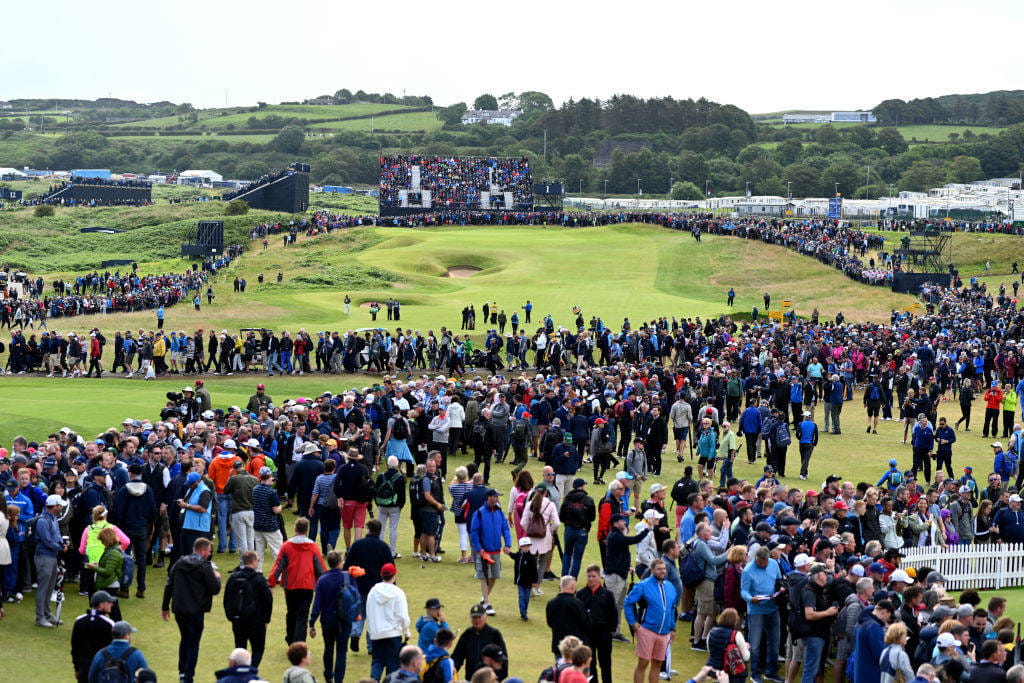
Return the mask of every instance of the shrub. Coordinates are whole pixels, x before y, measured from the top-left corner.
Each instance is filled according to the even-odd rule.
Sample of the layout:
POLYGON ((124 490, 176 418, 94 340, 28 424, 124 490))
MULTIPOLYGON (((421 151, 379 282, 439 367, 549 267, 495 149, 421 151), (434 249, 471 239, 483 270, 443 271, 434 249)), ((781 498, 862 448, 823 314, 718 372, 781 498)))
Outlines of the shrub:
POLYGON ((244 200, 236 199, 231 201, 226 205, 224 213, 229 216, 245 215, 249 210, 249 205, 244 200))
POLYGON ((53 206, 45 204, 41 204, 36 206, 34 210, 34 216, 38 218, 51 217, 55 215, 55 210, 53 206))

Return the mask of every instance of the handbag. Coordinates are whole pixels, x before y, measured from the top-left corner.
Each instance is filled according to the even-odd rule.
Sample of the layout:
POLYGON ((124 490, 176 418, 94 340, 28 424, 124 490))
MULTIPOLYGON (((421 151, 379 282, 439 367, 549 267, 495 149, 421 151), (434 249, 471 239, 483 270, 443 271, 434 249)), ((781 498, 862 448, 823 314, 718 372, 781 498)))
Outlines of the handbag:
POLYGON ((531 538, 544 538, 547 534, 547 528, 548 526, 542 512, 540 514, 532 515, 525 529, 526 535, 531 538))

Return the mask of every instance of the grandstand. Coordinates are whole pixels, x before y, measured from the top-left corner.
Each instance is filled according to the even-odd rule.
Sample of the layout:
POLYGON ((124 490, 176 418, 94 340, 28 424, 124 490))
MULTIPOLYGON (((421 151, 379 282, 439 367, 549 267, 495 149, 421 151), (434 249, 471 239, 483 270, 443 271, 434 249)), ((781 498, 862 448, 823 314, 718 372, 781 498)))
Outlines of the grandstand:
POLYGON ((294 162, 284 169, 275 173, 266 175, 236 191, 224 193, 221 198, 226 201, 239 199, 249 204, 251 208, 292 213, 302 213, 309 207, 309 179, 310 165, 298 162, 294 162))
POLYGON ((464 157, 405 155, 394 155, 381 158, 380 171, 379 210, 381 215, 388 216, 447 210, 530 210, 533 206, 533 189, 528 158, 464 157))
POLYGON ((116 181, 111 179, 73 176, 69 181, 54 186, 37 200, 37 203, 60 205, 97 206, 141 206, 152 202, 152 186, 148 181, 134 180, 122 180, 116 181))

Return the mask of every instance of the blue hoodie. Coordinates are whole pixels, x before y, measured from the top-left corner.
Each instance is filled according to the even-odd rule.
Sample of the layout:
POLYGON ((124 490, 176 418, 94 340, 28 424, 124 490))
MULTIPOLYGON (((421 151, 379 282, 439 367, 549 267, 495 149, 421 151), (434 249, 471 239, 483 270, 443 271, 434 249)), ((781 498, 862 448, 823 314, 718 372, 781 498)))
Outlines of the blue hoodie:
POLYGON ((881 671, 879 663, 882 652, 886 646, 884 640, 885 628, 882 623, 873 613, 873 607, 865 607, 859 616, 854 638, 854 648, 853 683, 877 683, 881 678, 881 671))
POLYGON ((451 630, 450 625, 445 621, 439 623, 435 620, 426 616, 420 616, 416 624, 416 629, 419 633, 418 646, 425 652, 433 645, 433 641, 438 631, 442 628, 451 630))
POLYGON ((423 650, 425 664, 429 665, 433 661, 441 657, 448 657, 443 661, 438 663, 436 666, 444 667, 442 671, 443 675, 441 680, 447 682, 455 681, 454 670, 454 663, 447 651, 433 643, 423 650))
POLYGON ((642 624, 643 627, 660 635, 666 635, 675 630, 677 614, 676 605, 679 597, 675 587, 668 580, 658 581, 654 576, 650 576, 635 585, 626 598, 623 610, 628 624, 633 625, 637 620, 632 606, 644 597, 647 606, 642 624))

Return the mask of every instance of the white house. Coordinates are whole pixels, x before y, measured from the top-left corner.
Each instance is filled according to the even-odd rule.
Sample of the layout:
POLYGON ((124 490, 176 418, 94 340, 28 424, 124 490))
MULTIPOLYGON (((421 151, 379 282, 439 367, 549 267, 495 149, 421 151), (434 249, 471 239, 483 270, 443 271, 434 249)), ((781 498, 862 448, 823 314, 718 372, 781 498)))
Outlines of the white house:
POLYGON ((522 110, 469 110, 462 115, 461 120, 462 124, 467 125, 483 122, 488 124, 495 125, 511 126, 513 121, 522 114, 522 110))

